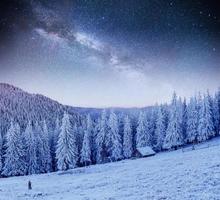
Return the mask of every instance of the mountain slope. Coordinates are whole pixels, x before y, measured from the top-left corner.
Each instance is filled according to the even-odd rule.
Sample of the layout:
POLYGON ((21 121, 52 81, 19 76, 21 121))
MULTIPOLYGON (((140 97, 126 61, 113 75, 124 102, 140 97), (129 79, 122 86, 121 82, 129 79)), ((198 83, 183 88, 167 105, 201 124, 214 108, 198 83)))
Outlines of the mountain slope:
MULTIPOLYGON (((0 83, 0 119, 1 123, 0 126, 0 130, 2 133, 4 135, 9 127, 11 119, 12 120, 18 121, 22 129, 24 129, 29 119, 35 121, 40 121, 46 119, 49 129, 53 129, 55 122, 57 117, 61 119, 64 111, 68 111, 68 112, 72 117, 71 121, 81 124, 83 119, 85 115, 90 114, 93 118, 97 118, 100 114, 102 110, 101 108, 83 108, 64 105, 60 103, 42 95, 38 94, 31 94, 22 90, 22 89, 16 87, 5 83, 0 83)), ((141 108, 106 108, 107 111, 112 109, 118 114, 128 114, 133 118, 137 118, 141 108)), ((151 109, 151 107, 145 107, 144 110, 151 109)))
MULTIPOLYGON (((61 118, 65 110, 69 112, 70 108, 42 95, 36 94, 31 94, 11 85, 3 83, 0 83, 0 112, 1 130, 4 134, 10 123, 9 123, 11 119, 19 122, 21 128, 24 128, 28 120, 38 121, 45 120, 47 121, 49 128, 53 128, 56 118, 61 118)), ((75 112, 71 110, 70 113, 72 116, 72 120, 79 122, 81 116, 75 112)))
POLYGON ((182 150, 160 153, 153 157, 134 160, 126 160, 119 162, 93 166, 71 170, 64 172, 58 172, 50 174, 8 178, 0 180, 0 200, 25 199, 40 199, 47 200, 52 199, 57 200, 61 199, 70 200, 78 200, 93 199, 102 200, 106 199, 132 200, 144 200, 148 199, 155 200, 168 200, 184 199, 193 200, 197 199, 202 200, 210 200, 219 199, 220 183, 219 147, 220 143, 220 138, 215 139, 199 146, 198 150, 182 152, 182 150), (28 191, 27 186, 28 179, 32 181, 33 190, 28 191))

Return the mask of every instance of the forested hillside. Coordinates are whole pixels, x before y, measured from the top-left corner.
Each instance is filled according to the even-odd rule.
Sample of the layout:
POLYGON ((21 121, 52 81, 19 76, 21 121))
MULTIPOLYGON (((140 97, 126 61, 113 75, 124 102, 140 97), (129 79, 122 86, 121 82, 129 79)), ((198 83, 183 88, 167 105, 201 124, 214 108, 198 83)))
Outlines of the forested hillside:
POLYGON ((213 95, 200 93, 192 97, 187 101, 178 97, 174 92, 171 103, 139 109, 116 109, 112 108, 108 109, 90 109, 76 108, 62 105, 55 101, 41 95, 29 94, 15 87, 5 84, 0 84, 0 109, 1 113, 0 117, 1 123, 0 146, 0 171, 2 176, 10 176, 43 173, 60 170, 66 170, 82 166, 116 161, 133 157, 136 148, 141 147, 150 146, 157 152, 165 150, 176 149, 187 144, 194 143, 199 143, 219 135, 220 127, 220 89, 213 95))
MULTIPOLYGON (((27 124, 28 120, 39 121, 46 120, 48 127, 54 127, 55 123, 57 117, 62 118, 63 113, 65 110, 69 110, 69 108, 53 100, 42 95, 36 94, 31 94, 11 85, 3 83, 0 83, 0 115, 1 129, 3 136, 9 127, 11 119, 18 122, 23 130, 27 124)), ((78 121, 80 116, 72 111, 71 114, 74 119, 78 121)))

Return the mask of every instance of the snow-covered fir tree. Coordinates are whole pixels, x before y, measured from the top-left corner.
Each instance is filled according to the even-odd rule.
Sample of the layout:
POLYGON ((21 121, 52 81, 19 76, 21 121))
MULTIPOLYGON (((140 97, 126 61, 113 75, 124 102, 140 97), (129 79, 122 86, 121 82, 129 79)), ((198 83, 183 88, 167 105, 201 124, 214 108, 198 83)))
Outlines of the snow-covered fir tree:
POLYGON ((78 132, 78 128, 76 122, 73 126, 72 132, 73 134, 73 144, 72 149, 74 153, 73 154, 72 162, 74 167, 74 168, 78 166, 77 165, 79 160, 79 151, 77 143, 77 135, 79 131, 78 132))
POLYGON ((95 163, 96 163, 97 159, 97 142, 98 134, 100 130, 100 123, 101 119, 99 116, 94 122, 93 127, 92 142, 92 162, 95 163))
POLYGON ((147 136, 148 132, 147 134, 146 123, 145 125, 146 121, 146 118, 144 112, 140 112, 139 116, 137 129, 136 136, 136 146, 139 147, 143 147, 147 145, 147 136))
POLYGON ((182 125, 182 133, 184 141, 188 140, 187 139, 187 106, 186 99, 185 97, 182 103, 182 117, 181 115, 182 121, 181 119, 182 123, 181 123, 182 125))
POLYGON ((57 165, 58 170, 67 170, 73 168, 75 168, 77 165, 78 155, 78 151, 76 141, 77 128, 75 123, 72 131, 69 115, 68 113, 64 113, 64 116, 63 116, 61 128, 58 141, 56 153, 57 165))
POLYGON ((213 116, 215 131, 216 135, 219 135, 220 133, 220 88, 217 93, 215 95, 213 99, 213 116))
POLYGON ((110 135, 111 141, 111 152, 110 157, 111 161, 116 161, 122 159, 122 144, 121 137, 119 133, 119 128, 117 115, 112 111, 110 114, 109 121, 109 130, 108 134, 110 135))
POLYGON ((133 150, 133 144, 132 131, 131 124, 130 120, 128 116, 126 116, 124 120, 124 124, 123 137, 123 154, 124 158, 130 158, 132 156, 133 150))
POLYGON ((208 136, 205 129, 206 127, 206 118, 205 99, 202 99, 199 95, 198 102, 198 109, 199 115, 198 128, 198 132, 197 141, 200 142, 204 141, 208 139, 208 136))
POLYGON ((86 129, 84 135, 82 147, 81 152, 81 157, 80 159, 81 163, 85 165, 89 165, 91 162, 91 146, 92 142, 91 144, 92 128, 92 122, 89 114, 87 117, 87 124, 86 129))
POLYGON ((148 146, 154 147, 156 145, 156 141, 155 132, 156 126, 157 114, 159 106, 156 104, 151 110, 150 114, 148 118, 149 124, 149 132, 148 136, 149 138, 147 144, 148 142, 148 146))
POLYGON ((42 138, 42 128, 38 122, 39 121, 36 121, 34 127, 34 131, 33 129, 34 133, 36 146, 36 152, 38 173, 43 173, 44 171, 44 167, 42 162, 44 155, 43 143, 42 138))
POLYGON ((187 109, 187 123, 186 132, 187 134, 186 141, 192 143, 190 142, 194 142, 196 140, 198 133, 198 117, 197 102, 196 97, 191 97, 187 109))
POLYGON ((52 167, 54 171, 57 169, 56 166, 57 161, 56 158, 56 149, 58 141, 58 139, 60 131, 60 121, 58 117, 56 119, 55 126, 54 130, 52 134, 51 143, 50 147, 51 151, 51 157, 52 167))
POLYGON ((50 172, 51 170, 51 155, 49 143, 49 135, 47 125, 45 119, 43 122, 43 130, 41 138, 42 138, 43 150, 44 154, 42 158, 42 162, 44 171, 42 172, 50 172))
POLYGON ((218 109, 219 117, 218 132, 217 130, 218 134, 220 134, 220 88, 219 86, 218 91, 216 94, 216 100, 218 107, 217 105, 218 109))
POLYGON ((178 104, 176 93, 174 93, 173 96, 172 103, 170 107, 170 114, 168 126, 166 132, 166 134, 165 139, 163 144, 163 148, 168 149, 175 147, 175 148, 183 144, 183 140, 181 124, 180 118, 181 114, 180 106, 178 104))
POLYGON ((206 117, 207 123, 208 127, 207 125, 207 130, 209 137, 210 138, 216 135, 215 130, 214 118, 213 109, 213 100, 209 93, 209 91, 208 91, 206 96, 205 98, 206 102, 205 100, 206 106, 206 117))
POLYGON ((158 109, 156 123, 155 134, 156 142, 155 149, 159 151, 163 149, 162 148, 166 132, 165 115, 162 107, 161 105, 158 109))
POLYGON ((211 98, 208 92, 207 95, 203 97, 202 103, 199 114, 198 134, 197 141, 198 139, 198 142, 204 141, 215 135, 213 115, 212 105, 211 98))
POLYGON ((99 121, 98 127, 96 127, 98 132, 97 131, 96 144, 96 161, 97 163, 101 163, 104 162, 107 153, 106 140, 106 134, 108 129, 107 124, 106 110, 103 110, 101 115, 101 119, 99 121))
POLYGON ((3 163, 3 139, 1 131, 0 133, 0 173, 2 171, 3 163))
POLYGON ((77 144, 78 152, 80 153, 82 149, 82 147, 84 135, 86 128, 86 121, 88 120, 83 120, 80 125, 77 126, 76 142, 77 144))
POLYGON ((94 121, 92 118, 91 121, 91 127, 92 129, 90 139, 91 155, 91 163, 96 163, 96 140, 97 134, 98 132, 96 128, 97 128, 96 123, 97 125, 97 121, 94 121))
POLYGON ((29 121, 26 127, 25 134, 25 144, 26 152, 25 152, 27 167, 27 174, 31 175, 32 174, 36 174, 38 172, 37 157, 36 151, 37 151, 36 141, 35 136, 33 130, 33 126, 31 121, 29 121))
POLYGON ((4 156, 5 158, 4 166, 3 168, 2 175, 7 176, 13 176, 24 175, 25 173, 25 164, 23 158, 24 154, 21 137, 20 130, 20 126, 16 123, 11 122, 11 125, 7 133, 6 144, 6 151, 4 156))
POLYGON ((156 115, 156 111, 153 109, 154 110, 147 114, 144 124, 145 122, 146 136, 146 145, 149 146, 153 146, 154 140, 154 136, 153 138, 155 131, 156 115))

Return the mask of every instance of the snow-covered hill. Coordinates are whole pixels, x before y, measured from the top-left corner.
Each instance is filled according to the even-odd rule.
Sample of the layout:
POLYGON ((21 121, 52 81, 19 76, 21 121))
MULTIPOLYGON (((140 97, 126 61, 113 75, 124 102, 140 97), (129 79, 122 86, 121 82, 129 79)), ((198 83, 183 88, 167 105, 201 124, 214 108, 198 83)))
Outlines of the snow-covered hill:
POLYGON ((56 118, 62 118, 64 110, 67 110, 69 114, 71 114, 73 122, 79 123, 80 119, 81 119, 81 115, 76 112, 73 108, 70 110, 71 107, 66 106, 59 103, 49 98, 39 94, 33 94, 26 92, 21 89, 11 85, 4 83, 0 83, 0 115, 1 129, 2 135, 5 135, 9 127, 11 119, 13 119, 19 123, 21 129, 25 129, 28 120, 39 121, 43 119, 48 123, 48 128, 52 129, 55 125, 56 118))
POLYGON ((160 153, 153 157, 131 160, 126 160, 119 162, 74 169, 66 172, 58 172, 49 174, 20 177, 5 178, 0 179, 0 200, 10 200, 14 199, 18 200, 31 199, 55 200, 59 199, 70 200, 102 200, 106 199, 111 200, 116 199, 136 200, 161 199, 178 200, 182 199, 193 200, 215 200, 220 199, 220 139, 216 138, 199 146, 196 146, 196 150, 190 150, 190 147, 187 147, 187 151, 177 150, 178 151, 160 153), (28 180, 31 180, 33 189, 29 191, 27 186, 28 180))

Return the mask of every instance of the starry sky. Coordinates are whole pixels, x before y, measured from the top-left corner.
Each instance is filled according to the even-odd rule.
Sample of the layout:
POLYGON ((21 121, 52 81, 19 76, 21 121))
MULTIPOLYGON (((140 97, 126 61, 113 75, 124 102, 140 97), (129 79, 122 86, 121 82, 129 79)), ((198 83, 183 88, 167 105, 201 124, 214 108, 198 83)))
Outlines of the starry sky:
POLYGON ((169 101, 174 90, 182 97, 188 97, 200 91, 204 92, 208 89, 213 93, 220 85, 220 3, 216 0, 117 0, 5 0, 1 0, 0 5, 0 81, 15 85, 29 92, 42 94, 68 105, 87 107, 108 107, 112 106, 123 107, 141 107, 169 101))

